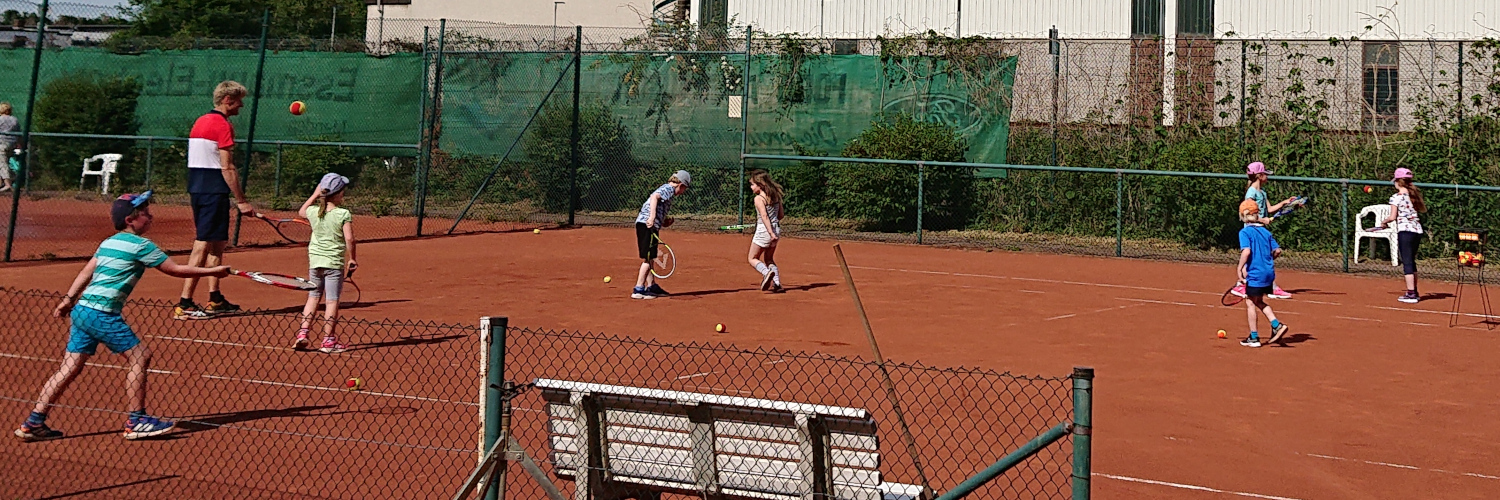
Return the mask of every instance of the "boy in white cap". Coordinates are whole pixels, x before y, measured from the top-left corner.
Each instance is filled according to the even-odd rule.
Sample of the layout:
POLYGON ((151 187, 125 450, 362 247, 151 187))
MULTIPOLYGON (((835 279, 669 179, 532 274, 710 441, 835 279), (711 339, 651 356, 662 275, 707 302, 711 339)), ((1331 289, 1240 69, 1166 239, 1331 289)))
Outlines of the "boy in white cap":
POLYGON ((308 246, 309 279, 318 287, 310 292, 302 314, 302 322, 294 341, 294 351, 308 348, 312 318, 320 301, 325 303, 323 338, 318 351, 331 354, 345 351, 347 347, 337 340, 335 328, 338 319, 339 299, 343 280, 357 268, 355 239, 352 226, 352 213, 341 206, 349 179, 336 173, 328 173, 323 177, 314 193, 307 199, 299 210, 299 214, 308 220, 312 230, 308 246))
POLYGON ((655 283, 655 278, 651 273, 653 262, 657 255, 658 234, 661 228, 669 226, 675 221, 667 216, 674 198, 686 192, 691 181, 691 175, 686 170, 679 170, 664 184, 652 192, 651 196, 643 204, 635 223, 639 257, 643 260, 631 297, 635 299, 652 299, 659 296, 666 296, 670 294, 655 283))

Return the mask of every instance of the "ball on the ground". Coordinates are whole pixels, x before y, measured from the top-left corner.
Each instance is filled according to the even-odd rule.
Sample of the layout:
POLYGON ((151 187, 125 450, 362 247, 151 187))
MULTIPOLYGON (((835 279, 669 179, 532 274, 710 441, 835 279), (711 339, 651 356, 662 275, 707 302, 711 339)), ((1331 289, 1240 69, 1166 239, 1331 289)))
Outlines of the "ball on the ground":
POLYGON ((720 323, 721 324, 716 324, 715 330, 720 333, 725 332, 727 328, 724 324, 720 323))
POLYGON ((291 114, 301 116, 306 110, 306 105, 301 101, 295 101, 290 105, 289 110, 291 114))
POLYGON ((1372 186, 1367 185, 1363 187, 1364 192, 1369 193, 1371 193, 1373 190, 1372 186))
POLYGON ((603 279, 604 282, 607 283, 611 282, 612 280, 613 279, 609 276, 605 276, 603 279))
POLYGON ((540 234, 541 232, 541 230, 539 229, 534 229, 533 232, 535 234, 540 234))
POLYGON ((352 377, 347 379, 345 383, 345 390, 353 391, 362 389, 362 380, 357 377, 352 377))
POLYGON ((1221 339, 1227 338, 1227 332, 1221 329, 1217 331, 1217 337, 1221 339))

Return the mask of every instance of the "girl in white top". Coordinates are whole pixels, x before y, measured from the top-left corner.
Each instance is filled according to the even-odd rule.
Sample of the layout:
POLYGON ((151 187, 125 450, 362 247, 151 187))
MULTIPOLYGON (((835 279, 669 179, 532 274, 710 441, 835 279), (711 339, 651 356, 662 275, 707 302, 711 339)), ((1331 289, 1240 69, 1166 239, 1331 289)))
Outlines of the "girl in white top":
POLYGON ((1419 215, 1427 210, 1421 191, 1413 182, 1413 172, 1405 168, 1399 168, 1394 172, 1393 180, 1397 193, 1390 197, 1389 201, 1391 208, 1389 216, 1376 227, 1381 228, 1394 225, 1398 232, 1398 252, 1402 262, 1407 291, 1397 300, 1408 303, 1416 303, 1421 300, 1417 289, 1416 260, 1417 248, 1424 231, 1420 223, 1419 215))
POLYGON ((781 233, 779 221, 783 211, 782 197, 783 191, 781 186, 771 179, 765 170, 753 171, 750 178, 756 212, 756 228, 749 251, 748 262, 763 275, 761 290, 779 293, 783 292, 778 268, 774 260, 774 256, 781 233))

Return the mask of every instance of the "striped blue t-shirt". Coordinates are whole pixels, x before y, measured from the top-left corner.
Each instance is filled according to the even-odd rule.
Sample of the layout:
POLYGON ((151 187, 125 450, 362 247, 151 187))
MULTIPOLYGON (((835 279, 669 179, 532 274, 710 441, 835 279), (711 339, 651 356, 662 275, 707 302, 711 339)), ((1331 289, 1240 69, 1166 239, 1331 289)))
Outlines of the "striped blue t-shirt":
POLYGON ((168 259, 167 254, 151 241, 135 234, 120 232, 102 242, 94 256, 97 263, 90 282, 77 304, 108 313, 119 313, 131 292, 148 267, 157 267, 168 259))

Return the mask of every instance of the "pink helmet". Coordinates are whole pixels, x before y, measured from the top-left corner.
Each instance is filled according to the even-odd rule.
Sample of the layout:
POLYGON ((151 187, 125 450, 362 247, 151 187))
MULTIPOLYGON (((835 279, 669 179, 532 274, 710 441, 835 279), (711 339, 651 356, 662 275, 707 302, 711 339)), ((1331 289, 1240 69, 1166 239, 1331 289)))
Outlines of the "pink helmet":
POLYGON ((1405 168, 1397 168, 1394 173, 1394 179, 1412 179, 1414 176, 1413 172, 1409 169, 1405 168))

